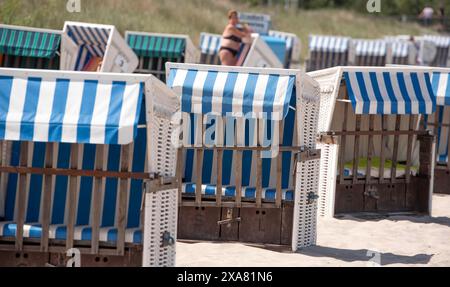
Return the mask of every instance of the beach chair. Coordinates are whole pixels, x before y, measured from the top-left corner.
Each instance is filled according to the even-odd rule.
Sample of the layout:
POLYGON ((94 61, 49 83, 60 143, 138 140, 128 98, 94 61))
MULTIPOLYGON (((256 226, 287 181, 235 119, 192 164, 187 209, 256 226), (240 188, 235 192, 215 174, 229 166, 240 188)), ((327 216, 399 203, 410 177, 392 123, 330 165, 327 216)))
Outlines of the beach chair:
POLYGON ((48 69, 59 70, 70 69, 74 64, 75 59, 70 52, 77 48, 75 43, 61 31, 20 26, 15 26, 0 24, 0 67, 39 69, 48 69))
POLYGON ((294 250, 316 244, 316 211, 320 154, 315 148, 319 104, 317 84, 298 70, 289 70, 178 64, 169 63, 167 67, 168 75, 168 84, 180 98, 182 110, 182 139, 178 154, 178 164, 177 168, 180 204, 178 238, 191 240, 234 241, 288 245, 294 250))
POLYGON ((66 21, 64 25, 63 33, 75 42, 76 48, 69 51, 64 49, 62 56, 68 56, 64 53, 68 53, 72 58, 75 57, 74 66, 65 68, 68 70, 99 72, 130 73, 134 71, 138 65, 138 58, 122 37, 114 26, 110 25, 104 25, 66 21))
POLYGON ((348 60, 349 46, 350 38, 346 37, 335 36, 313 35, 309 35, 309 58, 306 63, 307 71, 313 71, 332 67, 337 66, 344 66, 348 65, 348 60))
POLYGON ((435 112, 435 100, 431 85, 429 71, 420 68, 404 67, 337 67, 309 73, 320 85, 321 93, 319 129, 320 135, 319 146, 322 152, 320 179, 320 194, 319 212, 321 216, 330 217, 342 214, 389 214, 403 212, 425 214, 430 214, 434 157, 434 137, 419 124, 423 116, 435 112))
POLYGON ((206 33, 202 32, 200 38, 200 52, 201 50, 200 62, 201 64, 220 65, 219 51, 221 43, 221 34, 216 34, 206 33))
POLYGON ((352 39, 350 43, 349 56, 349 65, 356 66, 384 66, 387 64, 392 64, 393 59, 392 48, 392 43, 389 42, 383 39, 352 39))
POLYGON ((268 35, 272 25, 271 18, 271 16, 266 14, 252 13, 240 12, 238 13, 239 21, 242 23, 248 24, 248 25, 253 31, 255 33, 262 35, 268 35))
POLYGON ((301 45, 300 39, 295 34, 291 33, 283 32, 272 30, 269 31, 269 36, 278 38, 282 39, 286 41, 286 47, 285 60, 283 61, 285 64, 285 68, 295 68, 294 65, 299 65, 300 63, 301 45))
POLYGON ((425 119, 425 126, 437 136, 436 142, 437 142, 436 152, 437 158, 434 181, 434 192, 439 193, 450 194, 450 163, 449 159, 450 127, 450 69, 436 68, 432 68, 433 72, 432 81, 433 90, 436 96, 436 103, 437 105, 435 114, 431 115, 425 119))
POLYGON ((152 75, 116 74, 10 69, 1 68, 0 73, 0 101, 5 104, 0 105, 0 134, 2 159, 0 165, 0 266, 71 266, 77 262, 82 266, 174 266, 177 217, 177 187, 175 175, 176 157, 176 148, 170 141, 172 131, 175 127, 171 118, 180 107, 176 95, 152 75))
POLYGON ((449 36, 424 35, 426 36, 421 37, 425 40, 428 40, 436 45, 436 55, 433 62, 432 62, 430 66, 437 67, 450 67, 450 36, 449 36))
POLYGON ((127 31, 125 37, 128 44, 139 58, 139 64, 135 73, 152 74, 165 83, 165 63, 168 62, 193 63, 198 63, 200 59, 200 54, 190 39, 188 35, 178 35, 154 33, 127 31))
POLYGON ((409 40, 403 37, 399 36, 397 37, 385 37, 385 40, 391 43, 392 47, 392 64, 397 65, 416 65, 417 63, 418 52, 415 44, 409 40))

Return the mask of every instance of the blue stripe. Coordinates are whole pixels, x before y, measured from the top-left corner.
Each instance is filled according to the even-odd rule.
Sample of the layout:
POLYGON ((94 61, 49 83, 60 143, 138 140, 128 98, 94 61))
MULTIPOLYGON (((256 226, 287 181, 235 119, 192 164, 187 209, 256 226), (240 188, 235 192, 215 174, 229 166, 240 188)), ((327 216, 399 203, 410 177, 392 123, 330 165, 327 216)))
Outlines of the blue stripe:
MULTIPOLYGON (((14 220, 14 214, 16 198, 17 184, 18 174, 13 173, 8 175, 8 180, 6 196, 5 203, 5 220, 10 221, 14 220)), ((16 141, 12 143, 11 154, 11 158, 10 162, 11 166, 18 166, 20 159, 20 147, 21 143, 16 141)))
POLYGON ((427 92, 430 98, 431 98, 432 108, 432 114, 436 109, 436 95, 433 91, 431 82, 430 75, 429 73, 424 73, 425 81, 427 89, 427 92))
POLYGON ((226 82, 224 88, 222 102, 222 115, 226 117, 227 113, 232 113, 233 95, 235 86, 238 75, 238 73, 233 72, 229 72, 231 73, 228 73, 226 82))
POLYGON ((0 139, 4 139, 5 137, 5 124, 7 115, 7 111, 9 110, 10 99, 11 95, 13 81, 13 77, 5 76, 0 76, 0 139))
POLYGON ((182 102, 181 104, 183 113, 184 112, 191 113, 192 109, 192 101, 191 101, 193 93, 193 85, 198 71, 188 70, 183 86, 182 93, 182 102))
POLYGON ((416 97, 419 102, 419 113, 421 114, 426 113, 426 103, 424 98, 422 92, 419 81, 417 73, 411 73, 411 78, 413 86, 415 91, 415 95, 416 97))
POLYGON ((57 79, 55 89, 55 96, 53 101, 52 110, 49 127, 49 141, 60 142, 62 137, 62 125, 58 123, 62 123, 64 118, 67 100, 69 86, 70 80, 62 79, 57 79))
POLYGON ((370 100, 364 79, 363 74, 362 72, 355 72, 360 92, 363 99, 363 113, 365 114, 369 114, 370 112, 370 100))
MULTIPOLYGON (((140 223, 140 210, 142 197, 143 187, 143 180, 131 180, 130 194, 129 198, 128 215, 128 219, 127 228, 132 228, 139 227, 140 223)), ((132 167, 132 172, 144 172, 145 168, 146 146, 147 140, 147 136, 146 129, 138 129, 138 134, 135 140, 132 167)))
MULTIPOLYGON (((93 187, 93 177, 81 177, 78 204, 77 225, 88 225, 89 221, 91 206, 91 199, 93 187)), ((91 144, 84 144, 82 170, 94 170, 95 166, 96 146, 91 144)))
MULTIPOLYGON (((191 182, 192 180, 193 170, 194 154, 194 150, 190 149, 186 150, 185 171, 184 178, 185 182, 191 182)), ((187 130, 189 139, 189 144, 193 145, 195 138, 194 140, 195 125, 194 123, 196 115, 192 114, 189 115, 189 120, 187 124, 188 125, 187 130)))
MULTIPOLYGON (((52 217, 51 224, 64 224, 64 218, 66 202, 67 195, 68 181, 68 176, 56 176, 55 187, 53 201, 52 217)), ((71 146, 70 144, 60 143, 59 145, 58 152, 57 167, 63 169, 67 169, 70 165, 70 156, 71 146)))
POLYGON ((279 76, 277 75, 270 75, 268 81, 266 88, 264 97, 263 112, 266 113, 267 118, 271 118, 270 117, 273 111, 273 106, 274 98, 276 94, 277 86, 279 80, 279 76))
MULTIPOLYGON (((253 156, 253 152, 248 150, 244 150, 246 151, 243 151, 242 162, 242 185, 245 186, 249 186, 250 184, 252 162, 253 156)), ((250 131, 255 131, 256 127, 256 119, 246 119, 245 124, 246 122, 245 135, 245 146, 248 147, 253 146, 254 142, 254 134, 250 135, 250 131)))
MULTIPOLYGON (((222 181, 223 185, 230 185, 231 183, 232 164, 233 162, 233 151, 231 150, 224 150, 223 155, 223 164, 222 177, 222 181)), ((225 139, 227 139, 227 131, 229 130, 233 133, 235 132, 236 126, 235 122, 235 118, 230 117, 226 117, 226 127, 224 132, 225 134, 225 139), (231 128, 229 127, 232 126, 231 128)), ((226 142, 225 145, 230 147, 230 143, 226 142)))
MULTIPOLYGON (((283 141, 283 146, 288 147, 293 146, 294 140, 294 131, 295 127, 296 111, 290 110, 284 122, 283 141)), ((292 158, 293 158, 292 152, 286 152, 282 154, 282 189, 286 189, 290 187, 289 185, 291 176, 292 176, 291 169, 292 158)), ((296 97, 292 97, 290 105, 295 106, 296 104, 296 97)))
POLYGON ((112 85, 111 97, 109 107, 108 113, 105 130, 105 142, 112 144, 118 144, 118 131, 117 127, 119 126, 122 106, 126 84, 125 82, 119 82, 115 81, 112 85))
MULTIPOLYGON (((271 167, 272 159, 270 158, 263 158, 262 161, 262 185, 263 189, 268 187, 270 183, 271 167)), ((274 135, 273 134, 273 126, 275 123, 274 121, 264 120, 265 124, 265 129, 264 133, 267 140, 273 140, 274 135)), ((262 151, 261 156, 265 153, 263 152, 262 151)))
POLYGON ((447 84, 445 95, 445 102, 444 100, 445 105, 450 105, 450 73, 449 73, 445 75, 448 79, 447 84))
POLYGON ((27 82, 27 86, 25 98, 25 104, 23 108, 23 113, 21 121, 22 121, 20 129, 20 139, 23 141, 32 141, 34 133, 34 121, 36 114, 38 104, 41 82, 41 78, 29 78, 27 82))
POLYGON ((90 126, 92 121, 95 103, 97 91, 98 81, 86 80, 84 83, 83 93, 82 98, 79 117, 77 129, 77 143, 83 143, 90 142, 90 130, 91 132, 90 126))
MULTIPOLYGON (((440 147, 440 146, 442 134, 442 126, 443 125, 439 125, 437 134, 437 138, 438 152, 440 147)), ((443 107, 439 109, 439 115, 438 113, 439 120, 438 120, 440 124, 444 123, 443 122, 444 113, 444 109, 443 107)))
POLYGON ((384 80, 386 89, 391 102, 391 114, 397 114, 398 112, 398 108, 397 99, 394 93, 394 91, 391 80, 391 76, 389 72, 384 72, 383 75, 384 80))
MULTIPOLYGON (((118 182, 118 178, 106 178, 105 189, 103 208, 102 223, 102 227, 113 226, 114 227, 117 196, 118 182)), ((107 171, 120 171, 120 166, 121 146, 117 145, 109 145, 107 169, 107 171)))
POLYGON ((256 88, 256 84, 258 79, 258 75, 250 73, 248 76, 244 90, 242 111, 244 115, 253 111, 253 102, 256 88))
POLYGON ((178 69, 171 69, 169 73, 169 76, 167 80, 167 86, 171 88, 173 88, 173 84, 177 73, 178 71, 178 69))
MULTIPOLYGON (((210 184, 211 182, 211 178, 213 166, 213 162, 214 152, 213 150, 204 150, 204 155, 202 169, 202 183, 205 184, 210 184)), ((215 117, 207 116, 208 121, 205 127, 207 131, 209 128, 213 128, 216 127, 216 123, 215 117)), ((209 146, 213 143, 208 143, 209 146)))
POLYGON ((374 93, 377 100, 377 114, 381 114, 380 115, 384 114, 384 100, 382 96, 379 88, 379 84, 377 78, 377 76, 375 72, 370 72, 370 77, 374 93))
POLYGON ((406 114, 410 114, 412 113, 411 108, 411 99, 407 91, 406 85, 403 72, 402 74, 401 72, 397 73, 397 76, 399 87, 401 91, 405 104, 405 112, 406 114))
POLYGON ((352 84, 350 80, 349 73, 344 71, 343 76, 345 78, 347 90, 348 92, 348 96, 352 104, 354 110, 356 107, 356 100, 354 92, 352 86, 352 84))
MULTIPOLYGON (((41 199, 41 193, 43 186, 43 175, 32 174, 30 178, 30 188, 28 198, 28 206, 26 216, 26 222, 39 222, 39 215, 41 199)), ((40 168, 44 167, 45 159, 46 143, 35 143, 34 146, 33 152, 32 167, 36 167, 40 168)))
MULTIPOLYGON (((292 97, 296 98, 295 83, 295 76, 290 76, 289 79, 287 90, 286 92, 284 105, 283 112, 283 117, 284 119, 287 115, 289 111, 289 107, 290 103, 292 97)), ((295 107, 295 106, 296 105, 292 106, 295 107)))
POLYGON ((207 75, 203 89, 202 102, 202 113, 205 114, 210 113, 212 110, 213 89, 217 76, 218 73, 214 71, 211 71, 207 73, 207 75))

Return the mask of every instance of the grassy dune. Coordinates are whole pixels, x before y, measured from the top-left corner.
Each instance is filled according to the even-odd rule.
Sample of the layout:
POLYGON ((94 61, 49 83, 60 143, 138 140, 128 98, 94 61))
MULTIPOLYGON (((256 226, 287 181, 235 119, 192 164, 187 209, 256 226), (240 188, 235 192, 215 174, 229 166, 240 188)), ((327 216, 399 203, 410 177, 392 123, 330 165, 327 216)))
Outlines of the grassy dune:
POLYGON ((295 10, 285 11, 283 7, 253 7, 231 0, 81 0, 82 8, 81 13, 70 13, 65 10, 67 0, 0 0, 0 23, 61 29, 65 20, 82 21, 116 25, 120 31, 131 30, 168 33, 178 33, 189 34, 196 44, 199 39, 199 33, 203 31, 207 32, 220 33, 226 22, 226 12, 232 8, 243 11, 251 11, 272 14, 274 29, 295 33, 302 39, 303 47, 302 57, 305 57, 307 49, 307 38, 310 33, 343 35, 372 38, 386 35, 403 34, 419 34, 430 32, 416 24, 405 23, 372 15, 359 14, 350 11, 326 9, 318 10, 295 10))

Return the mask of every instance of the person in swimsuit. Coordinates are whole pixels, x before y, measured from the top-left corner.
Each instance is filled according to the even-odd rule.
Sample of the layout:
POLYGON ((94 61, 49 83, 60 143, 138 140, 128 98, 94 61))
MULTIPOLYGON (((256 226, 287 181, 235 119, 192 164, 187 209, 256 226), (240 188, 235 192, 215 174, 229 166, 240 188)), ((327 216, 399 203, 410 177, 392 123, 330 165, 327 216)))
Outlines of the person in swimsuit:
POLYGON ((237 11, 232 10, 228 14, 229 22, 224 31, 222 35, 221 46, 219 51, 219 55, 222 65, 231 66, 235 66, 238 60, 237 57, 242 41, 242 39, 247 37, 251 35, 251 30, 245 26, 243 32, 236 27, 239 23, 238 15, 237 11))

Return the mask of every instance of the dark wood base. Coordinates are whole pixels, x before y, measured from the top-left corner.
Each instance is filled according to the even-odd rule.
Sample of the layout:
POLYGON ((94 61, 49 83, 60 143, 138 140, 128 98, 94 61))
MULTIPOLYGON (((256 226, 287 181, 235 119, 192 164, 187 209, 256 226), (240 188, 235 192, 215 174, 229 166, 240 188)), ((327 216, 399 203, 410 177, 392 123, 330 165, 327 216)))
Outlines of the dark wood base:
POLYGON ((434 193, 443 194, 450 194, 450 171, 446 169, 437 168, 435 170, 434 189, 434 193))
POLYGON ((290 245, 292 238, 293 214, 293 204, 286 203, 280 208, 247 208, 205 207, 194 207, 186 206, 180 207, 179 213, 178 230, 178 239, 190 240, 213 241, 236 241, 248 243, 270 244, 277 245, 290 245))
MULTIPOLYGON (((0 250, 0 267, 72 267, 67 264, 69 259, 65 253, 50 252, 28 251, 20 252, 4 250, 0 250)), ((142 248, 127 248, 124 256, 108 255, 101 255, 81 254, 80 267, 142 267, 142 248)))
POLYGON ((336 184, 335 211, 336 215, 344 214, 361 213, 365 212, 370 213, 388 213, 411 212, 423 214, 428 214, 429 198, 429 179, 420 177, 411 177, 411 184, 400 183, 372 184, 368 185, 364 184, 353 184, 350 182, 347 184, 336 184))

